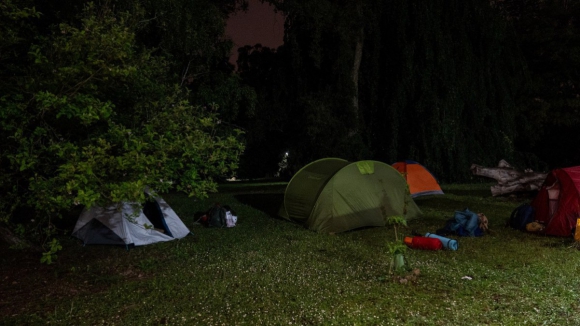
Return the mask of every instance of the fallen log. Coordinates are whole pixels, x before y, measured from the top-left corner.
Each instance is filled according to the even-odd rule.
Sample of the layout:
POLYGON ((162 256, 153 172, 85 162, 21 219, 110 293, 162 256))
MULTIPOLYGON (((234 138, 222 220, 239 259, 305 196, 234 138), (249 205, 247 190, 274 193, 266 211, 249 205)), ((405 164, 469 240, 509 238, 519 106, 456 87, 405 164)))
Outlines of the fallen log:
POLYGON ((519 171, 512 167, 509 163, 502 159, 498 164, 498 167, 484 167, 473 163, 470 169, 474 175, 487 177, 497 180, 498 184, 491 186, 491 190, 492 196, 502 195, 517 192, 528 192, 538 190, 542 185, 548 173, 537 173, 529 169, 523 171, 519 171))

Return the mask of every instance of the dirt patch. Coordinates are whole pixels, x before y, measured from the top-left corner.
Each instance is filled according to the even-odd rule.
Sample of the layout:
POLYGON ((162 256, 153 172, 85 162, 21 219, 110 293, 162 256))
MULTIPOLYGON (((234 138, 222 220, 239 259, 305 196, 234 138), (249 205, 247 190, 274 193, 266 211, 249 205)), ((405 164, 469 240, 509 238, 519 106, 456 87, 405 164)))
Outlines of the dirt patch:
POLYGON ((50 266, 39 263, 41 257, 39 253, 20 250, 11 250, 7 244, 0 244, 0 278, 1 282, 0 293, 0 316, 10 316, 25 313, 30 313, 30 307, 42 301, 46 298, 59 298, 70 295, 75 295, 79 291, 68 285, 63 284, 60 282, 55 282, 55 271, 59 268, 55 265, 50 266))
POLYGON ((7 244, 0 243, 0 318, 28 314, 37 314, 41 316, 54 312, 54 307, 63 301, 78 296, 92 294, 103 291, 121 280, 144 278, 144 273, 130 265, 107 264, 98 254, 99 250, 90 250, 80 251, 69 244, 66 249, 58 253, 58 259, 50 265, 40 263, 41 253, 10 249, 7 244))

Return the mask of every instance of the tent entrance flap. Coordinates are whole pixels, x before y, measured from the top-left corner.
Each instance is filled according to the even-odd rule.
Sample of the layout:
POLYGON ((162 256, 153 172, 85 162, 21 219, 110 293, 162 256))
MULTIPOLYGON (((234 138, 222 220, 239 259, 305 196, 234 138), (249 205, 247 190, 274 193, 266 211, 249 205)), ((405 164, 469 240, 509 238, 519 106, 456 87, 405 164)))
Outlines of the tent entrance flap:
POLYGON ((173 237, 169 228, 166 222, 161 209, 157 201, 156 201, 150 196, 146 196, 147 200, 143 206, 143 212, 152 224, 154 228, 158 231, 162 232, 172 237, 173 237))
POLYGON ((549 203, 549 212, 551 218, 554 214, 558 205, 558 201, 560 192, 560 188, 557 179, 552 186, 546 188, 548 193, 549 203))

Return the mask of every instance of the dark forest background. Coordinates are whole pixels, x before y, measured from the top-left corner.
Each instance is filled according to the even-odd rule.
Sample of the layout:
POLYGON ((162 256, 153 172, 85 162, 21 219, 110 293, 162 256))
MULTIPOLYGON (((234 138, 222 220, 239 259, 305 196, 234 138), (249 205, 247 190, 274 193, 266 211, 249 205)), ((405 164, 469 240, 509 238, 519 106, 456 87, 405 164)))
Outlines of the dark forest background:
POLYGON ((252 176, 272 171, 287 148, 290 153, 290 172, 317 158, 333 156, 354 160, 371 158, 390 163, 407 158, 422 162, 443 182, 468 182, 473 180, 468 167, 473 163, 494 167, 501 158, 521 168, 541 170, 580 164, 578 124, 580 48, 579 35, 580 4, 562 0, 450 1, 295 1, 269 1, 286 14, 284 45, 276 50, 251 44, 239 50, 238 71, 244 82, 256 90, 258 101, 251 118, 239 123, 247 129, 248 144, 242 172, 252 176))

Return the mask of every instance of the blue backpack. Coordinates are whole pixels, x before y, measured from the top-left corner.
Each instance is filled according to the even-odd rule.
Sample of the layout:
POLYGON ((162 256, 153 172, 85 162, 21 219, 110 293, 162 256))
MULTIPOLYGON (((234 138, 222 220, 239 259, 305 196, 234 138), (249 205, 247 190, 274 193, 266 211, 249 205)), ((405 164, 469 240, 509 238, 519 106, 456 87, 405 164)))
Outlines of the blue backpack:
POLYGON ((533 207, 528 204, 523 204, 518 207, 512 212, 508 222, 509 227, 519 230, 524 231, 526 230, 526 225, 534 221, 534 211, 533 207))

